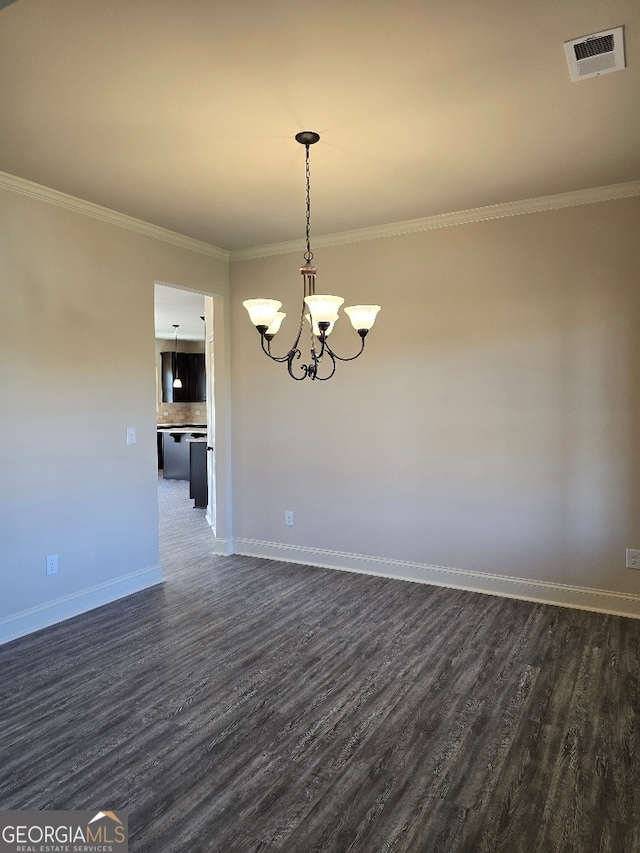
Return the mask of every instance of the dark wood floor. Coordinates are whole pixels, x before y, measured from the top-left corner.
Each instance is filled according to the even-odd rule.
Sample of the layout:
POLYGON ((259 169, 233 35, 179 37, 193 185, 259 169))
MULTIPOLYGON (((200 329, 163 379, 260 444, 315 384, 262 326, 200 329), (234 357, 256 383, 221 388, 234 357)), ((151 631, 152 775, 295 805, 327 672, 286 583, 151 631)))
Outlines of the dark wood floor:
POLYGON ((402 582, 246 558, 213 557, 202 511, 192 509, 180 482, 161 482, 162 554, 167 583, 0 648, 0 809, 127 809, 133 852, 224 851, 455 853, 465 851, 631 853, 640 850, 640 754, 639 733, 640 621, 402 582))

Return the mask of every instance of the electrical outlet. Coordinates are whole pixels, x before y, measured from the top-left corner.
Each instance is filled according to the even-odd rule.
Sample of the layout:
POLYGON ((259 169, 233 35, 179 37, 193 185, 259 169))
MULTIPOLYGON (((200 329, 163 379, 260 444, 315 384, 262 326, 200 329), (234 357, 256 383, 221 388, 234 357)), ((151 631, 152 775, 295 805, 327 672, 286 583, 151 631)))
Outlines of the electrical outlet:
POLYGON ((294 512, 292 511, 285 511, 285 525, 288 526, 294 526, 294 512))
POLYGON ((52 575, 58 573, 58 554, 54 555, 48 555, 46 559, 46 575, 52 575))
POLYGON ((640 569, 640 550, 634 549, 626 549, 626 567, 634 569, 640 569))

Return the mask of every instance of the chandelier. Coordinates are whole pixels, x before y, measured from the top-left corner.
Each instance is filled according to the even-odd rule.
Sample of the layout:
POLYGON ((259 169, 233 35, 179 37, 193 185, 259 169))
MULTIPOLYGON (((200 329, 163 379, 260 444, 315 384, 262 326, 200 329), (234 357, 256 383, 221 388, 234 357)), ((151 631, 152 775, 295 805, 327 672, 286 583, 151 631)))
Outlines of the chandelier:
POLYGON ((302 131, 295 136, 296 141, 305 146, 306 178, 306 251, 303 256, 306 263, 300 268, 303 279, 303 299, 297 335, 289 351, 280 357, 271 353, 271 343, 286 315, 280 311, 282 303, 276 300, 260 298, 244 300, 243 304, 249 312, 250 318, 260 335, 262 351, 273 361, 286 364, 289 375, 298 382, 306 378, 324 381, 330 379, 335 373, 337 361, 353 361, 363 353, 366 335, 374 324, 380 305, 355 305, 344 309, 361 340, 359 352, 349 357, 340 356, 332 349, 327 340, 338 318, 338 312, 344 301, 342 297, 330 295, 317 295, 315 281, 317 270, 312 264, 313 254, 310 241, 310 170, 309 147, 320 140, 319 134, 311 131, 302 131), (305 320, 308 324, 309 340, 309 355, 307 363, 299 363, 302 357, 300 346, 305 320))

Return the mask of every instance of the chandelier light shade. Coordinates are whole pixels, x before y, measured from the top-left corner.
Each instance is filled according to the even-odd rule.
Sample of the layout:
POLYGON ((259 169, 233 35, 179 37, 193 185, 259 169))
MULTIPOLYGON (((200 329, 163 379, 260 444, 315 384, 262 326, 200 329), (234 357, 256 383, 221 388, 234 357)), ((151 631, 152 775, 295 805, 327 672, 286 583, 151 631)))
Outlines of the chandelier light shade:
POLYGON ((363 329, 370 330, 375 322, 376 316, 381 306, 373 305, 358 305, 344 308, 346 314, 348 315, 353 327, 356 331, 363 329))
POLYGON ((276 300, 268 299, 248 299, 243 304, 247 309, 249 313, 251 321, 256 327, 265 326, 270 326, 276 318, 277 314, 282 303, 276 300))
MULTIPOLYGON (((308 313, 304 315, 308 323, 312 323, 313 334, 319 339, 321 335, 317 322, 314 320, 312 321, 311 315, 308 313)), ((335 320, 329 324, 329 326, 324 333, 326 338, 331 333, 335 324, 335 320)))
POLYGON ((286 313, 282 312, 277 312, 274 318, 268 327, 265 334, 272 337, 279 331, 281 323, 286 316, 286 313))
POLYGON ((343 308, 360 338, 360 348, 354 355, 346 357, 338 355, 326 341, 339 317, 339 311, 345 300, 341 296, 317 294, 315 281, 317 270, 312 263, 313 257, 310 238, 310 165, 309 150, 311 145, 319 141, 319 135, 311 131, 302 131, 295 136, 296 141, 305 146, 306 182, 306 251, 304 255, 305 264, 299 269, 303 277, 303 297, 297 335, 291 347, 285 355, 278 356, 271 353, 271 343, 287 314, 280 311, 283 303, 273 299, 258 298, 245 300, 243 304, 249 313, 250 319, 260 334, 262 350, 273 361, 286 364, 289 375, 298 382, 306 378, 325 381, 334 375, 338 361, 353 361, 363 353, 366 337, 373 325, 380 309, 380 305, 359 305, 343 308), (302 356, 300 342, 305 328, 309 334, 309 356, 305 363, 300 363, 302 356))
POLYGON ((309 309, 313 320, 316 324, 325 323, 335 323, 338 318, 338 313, 339 309, 344 302, 344 298, 328 295, 312 295, 304 298, 304 301, 309 309))

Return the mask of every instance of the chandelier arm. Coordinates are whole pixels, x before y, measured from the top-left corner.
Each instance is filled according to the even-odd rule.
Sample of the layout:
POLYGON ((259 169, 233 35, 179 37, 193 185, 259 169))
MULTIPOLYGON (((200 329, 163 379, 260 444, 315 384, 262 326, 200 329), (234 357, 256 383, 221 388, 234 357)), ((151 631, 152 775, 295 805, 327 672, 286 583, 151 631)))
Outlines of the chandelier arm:
POLYGON ((320 337, 321 347, 319 354, 317 356, 317 361, 320 362, 326 350, 330 352, 330 351, 328 346, 326 342, 326 334, 323 332, 320 337))
POLYGON ((271 352, 271 341, 273 336, 268 337, 263 333, 261 331, 261 344, 263 352, 270 358, 275 361, 281 363, 286 362, 289 358, 294 356, 296 352, 300 353, 298 347, 303 328, 304 318, 304 302, 303 302, 297 334, 295 339, 292 345, 289 349, 286 354, 280 357, 274 356, 271 352))
POLYGON ((299 365, 303 375, 299 376, 295 375, 292 368, 294 360, 301 358, 301 350, 296 346, 292 347, 285 355, 280 357, 272 355, 270 351, 270 341, 267 341, 265 347, 265 336, 261 334, 261 343, 263 352, 272 360, 278 363, 286 363, 289 375, 296 381, 301 381, 309 376, 313 377, 314 371, 307 365, 299 365))
POLYGON ((284 355, 279 357, 274 355, 270 352, 270 341, 267 340, 265 335, 261 334, 261 346, 264 353, 272 360, 279 363, 284 363, 298 351, 295 345, 284 355))
POLYGON ((358 358, 362 353, 364 349, 365 343, 365 336, 361 334, 361 347, 359 351, 354 355, 350 357, 342 357, 338 355, 330 348, 329 344, 325 342, 324 345, 325 350, 329 353, 332 358, 338 360, 342 362, 346 362, 354 360, 358 358))
POLYGON ((263 352, 270 358, 275 361, 281 363, 287 362, 291 358, 297 353, 299 358, 300 352, 298 346, 302 331, 303 317, 301 316, 300 324, 298 330, 297 335, 292 345, 285 355, 279 357, 272 354, 270 349, 271 345, 271 339, 267 339, 266 334, 261 334, 261 344, 263 352))
POLYGON ((320 381, 326 381, 331 378, 334 374, 336 370, 336 360, 332 352, 327 346, 325 349, 325 354, 328 355, 331 361, 331 370, 328 375, 324 376, 319 376, 316 369, 315 375, 311 377, 320 381))
POLYGON ((300 350, 297 349, 290 352, 287 362, 287 369, 290 376, 297 381, 302 381, 310 375, 309 367, 306 365, 299 365, 302 372, 302 376, 296 376, 292 370, 292 366, 294 358, 299 359, 301 356, 300 350))

